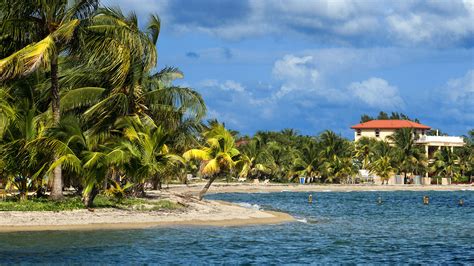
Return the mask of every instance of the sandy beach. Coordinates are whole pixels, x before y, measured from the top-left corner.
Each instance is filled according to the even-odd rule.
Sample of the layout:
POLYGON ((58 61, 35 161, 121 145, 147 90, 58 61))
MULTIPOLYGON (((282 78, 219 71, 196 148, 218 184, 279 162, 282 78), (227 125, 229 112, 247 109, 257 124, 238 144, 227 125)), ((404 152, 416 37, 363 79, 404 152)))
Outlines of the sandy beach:
MULTIPOLYGON (((253 209, 221 201, 209 200, 198 201, 194 196, 199 192, 203 184, 197 183, 189 185, 171 185, 162 191, 148 191, 147 194, 153 198, 167 199, 182 205, 181 209, 162 211, 147 211, 112 209, 101 209, 52 212, 30 212, 8 211, 0 212, 0 232, 60 230, 85 230, 108 229, 133 229, 163 226, 234 226, 281 223, 294 221, 293 217, 285 213, 253 209)), ((425 186, 407 185, 391 186, 369 185, 309 185, 287 184, 269 184, 263 185, 227 183, 216 183, 210 188, 209 193, 263 193, 288 191, 299 192, 327 192, 372 191, 396 191, 400 190, 415 191, 474 191, 473 185, 425 186)))
MULTIPOLYGON (((180 209, 168 211, 146 211, 111 209, 77 210, 71 211, 49 212, 45 211, 39 212, 0 211, 0 232, 29 231, 68 230, 126 229, 133 229, 163 226, 177 226, 181 225, 192 226, 233 226, 280 223, 294 221, 293 217, 284 213, 247 208, 225 202, 205 200, 201 201, 191 198, 177 196, 177 193, 160 193, 160 198, 165 197, 184 206, 180 209)), ((156 195, 158 192, 149 192, 150 195, 156 195)))
MULTIPOLYGON (((208 191, 208 193, 257 193, 290 191, 293 192, 338 192, 361 191, 466 191, 464 190, 474 191, 474 185, 469 184, 453 185, 382 185, 358 184, 354 185, 338 184, 319 185, 315 184, 283 184, 273 183, 265 184, 235 183, 215 182, 208 191)), ((186 186, 187 185, 170 185, 166 190, 173 192, 195 194, 197 194, 204 184, 205 183, 197 183, 186 186)))

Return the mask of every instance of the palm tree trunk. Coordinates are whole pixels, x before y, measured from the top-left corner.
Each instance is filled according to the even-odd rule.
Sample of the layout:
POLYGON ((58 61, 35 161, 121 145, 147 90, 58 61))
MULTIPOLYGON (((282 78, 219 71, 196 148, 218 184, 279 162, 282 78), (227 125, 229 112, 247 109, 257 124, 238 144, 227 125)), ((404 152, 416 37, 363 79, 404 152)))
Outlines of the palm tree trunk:
POLYGON ((202 200, 203 197, 207 192, 211 185, 217 177, 218 176, 214 175, 213 176, 212 175, 206 184, 200 192, 199 195, 199 200, 202 200))
MULTIPOLYGON (((51 67, 51 103, 53 119, 53 126, 58 125, 60 121, 60 98, 59 94, 58 71, 58 54, 52 56, 51 67)), ((50 198, 53 200, 61 200, 63 197, 62 188, 63 190, 62 169, 60 164, 54 168, 53 173, 53 182, 51 190, 50 198)), ((55 156, 54 160, 59 159, 55 156)))
POLYGON ((162 188, 162 182, 160 176, 156 175, 152 182, 153 186, 153 190, 161 190, 162 188))
POLYGON ((84 204, 87 208, 89 208, 93 207, 93 202, 99 191, 98 190, 95 185, 94 185, 93 189, 89 192, 91 193, 85 194, 83 195, 82 200, 84 204))

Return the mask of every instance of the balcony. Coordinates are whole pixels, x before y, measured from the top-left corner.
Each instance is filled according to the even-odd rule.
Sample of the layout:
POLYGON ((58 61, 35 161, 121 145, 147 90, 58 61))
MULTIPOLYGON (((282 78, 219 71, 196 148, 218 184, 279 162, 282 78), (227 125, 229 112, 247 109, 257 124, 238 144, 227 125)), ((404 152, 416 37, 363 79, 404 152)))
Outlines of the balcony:
POLYGON ((420 144, 423 144, 431 146, 463 146, 464 144, 464 140, 462 137, 456 136, 420 136, 420 137, 416 142, 420 144))

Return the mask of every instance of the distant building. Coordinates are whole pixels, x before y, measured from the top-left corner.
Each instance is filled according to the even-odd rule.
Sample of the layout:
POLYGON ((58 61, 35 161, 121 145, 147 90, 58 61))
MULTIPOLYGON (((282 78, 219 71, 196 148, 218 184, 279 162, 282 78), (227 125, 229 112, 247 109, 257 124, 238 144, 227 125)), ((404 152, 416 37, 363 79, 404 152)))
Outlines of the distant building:
POLYGON ((428 136, 427 134, 431 127, 422 124, 407 120, 372 120, 367 122, 358 124, 350 127, 355 130, 354 135, 354 140, 357 141, 363 137, 374 138, 378 140, 390 140, 386 137, 393 135, 398 129, 407 128, 412 128, 417 138, 416 142, 424 146, 425 146, 426 155, 430 158, 433 150, 442 147, 460 147, 464 145, 464 141, 462 137, 454 136, 428 136))
POLYGON ((387 140, 387 137, 394 134, 397 129, 406 128, 414 128, 415 132, 420 138, 426 136, 427 132, 431 129, 431 127, 407 120, 372 120, 370 121, 352 126, 351 128, 355 130, 354 135, 354 140, 357 141, 363 137, 375 138, 379 140, 387 140))
MULTIPOLYGON (((393 135, 398 129, 407 128, 412 128, 416 137, 416 142, 420 145, 424 146, 426 156, 429 159, 433 158, 433 153, 441 147, 448 147, 452 150, 456 147, 461 147, 465 145, 463 137, 453 136, 428 136, 427 134, 431 128, 431 127, 422 124, 407 120, 372 120, 367 122, 358 124, 350 127, 355 130, 354 135, 354 140, 357 141, 363 137, 374 138, 378 140, 382 140, 391 141, 386 137, 393 135)), ((426 181, 422 183, 430 183, 426 181)))

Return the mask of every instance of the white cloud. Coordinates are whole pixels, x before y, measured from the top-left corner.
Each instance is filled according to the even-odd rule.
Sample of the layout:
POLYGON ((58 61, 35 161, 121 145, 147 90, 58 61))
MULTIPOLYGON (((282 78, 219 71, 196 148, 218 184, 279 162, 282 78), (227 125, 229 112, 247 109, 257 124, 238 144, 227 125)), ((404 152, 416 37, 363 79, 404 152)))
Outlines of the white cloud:
POLYGON ((232 80, 226 80, 222 85, 221 83, 221 88, 224 90, 231 90, 239 92, 241 92, 245 91, 245 88, 239 83, 232 80))
POLYGON ((472 107, 474 106, 474 69, 470 69, 463 77, 449 80, 446 85, 444 89, 444 93, 447 97, 448 101, 452 103, 468 105, 472 107))
POLYGON ((383 109, 392 109, 392 110, 396 109, 403 108, 405 104, 403 100, 399 94, 398 88, 389 84, 386 80, 379 78, 373 77, 361 82, 354 82, 349 85, 348 89, 350 93, 364 103, 371 107, 383 109))
POLYGON ((176 0, 172 1, 166 0, 153 1, 141 0, 108 0, 109 3, 117 3, 142 12, 158 12, 169 25, 180 31, 199 31, 227 39, 233 40, 271 34, 283 35, 287 38, 289 33, 301 34, 323 42, 353 44, 358 42, 371 45, 385 44, 407 46, 429 45, 434 47, 456 45, 473 45, 472 40, 474 33, 474 0, 434 1, 411 0, 407 1, 373 0, 324 0, 318 1, 296 0, 254 0, 233 2, 229 1, 203 1, 202 5, 187 7, 186 2, 176 0), (208 10, 213 10, 222 16, 210 15, 205 15, 208 10))
POLYGON ((297 56, 289 54, 291 55, 285 55, 283 58, 276 61, 273 68, 272 73, 275 79, 282 81, 282 84, 278 90, 274 93, 272 97, 277 98, 281 98, 293 92, 312 93, 316 95, 330 97, 331 90, 324 88, 323 82, 323 78, 320 72, 317 68, 313 56, 297 56))
POLYGON ((218 80, 214 79, 208 79, 201 81, 198 85, 199 87, 208 88, 218 88, 224 91, 230 91, 243 92, 245 91, 245 87, 241 84, 235 81, 231 80, 227 80, 223 82, 219 82, 218 80))
POLYGON ((443 129, 456 131, 462 128, 462 133, 472 129, 474 124, 474 69, 470 69, 461 77, 451 79, 446 82, 445 85, 434 91, 430 100, 433 104, 430 106, 435 106, 436 110, 434 112, 432 107, 426 112, 432 120, 437 121, 439 125, 443 125, 443 129))

